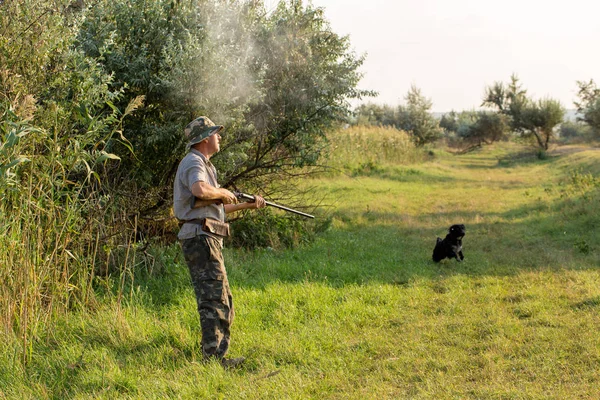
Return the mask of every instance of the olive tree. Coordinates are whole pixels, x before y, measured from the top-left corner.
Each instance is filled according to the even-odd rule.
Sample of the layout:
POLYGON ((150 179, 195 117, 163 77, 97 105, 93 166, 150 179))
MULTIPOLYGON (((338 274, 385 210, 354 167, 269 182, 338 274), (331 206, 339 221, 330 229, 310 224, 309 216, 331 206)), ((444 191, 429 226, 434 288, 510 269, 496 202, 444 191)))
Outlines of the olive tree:
POLYGON ((486 88, 486 94, 481 105, 496 108, 499 113, 507 116, 510 120, 510 126, 513 131, 525 137, 532 137, 541 149, 547 150, 551 139, 555 137, 555 129, 564 120, 565 110, 559 101, 549 98, 542 99, 535 101, 527 96, 526 90, 522 88, 517 76, 512 74, 510 83, 495 82, 492 86, 486 88))
POLYGON ((420 147, 424 145, 435 141, 440 138, 442 134, 442 130, 439 125, 439 122, 430 112, 432 104, 431 100, 422 95, 421 90, 413 84, 405 96, 406 104, 398 106, 398 128, 407 132, 410 134, 415 145, 420 147))
POLYGON ((503 139, 508 129, 508 120, 506 116, 500 113, 481 111, 465 111, 458 113, 454 111, 443 115, 440 121, 440 125, 443 129, 454 137, 457 146, 464 147, 464 151, 468 151, 485 144, 490 144, 496 141, 503 139))
POLYGON ((594 131, 597 136, 600 136, 600 90, 592 79, 588 82, 582 81, 577 82, 579 89, 578 93, 579 101, 575 102, 575 105, 579 114, 582 115, 578 119, 589 125, 594 131))

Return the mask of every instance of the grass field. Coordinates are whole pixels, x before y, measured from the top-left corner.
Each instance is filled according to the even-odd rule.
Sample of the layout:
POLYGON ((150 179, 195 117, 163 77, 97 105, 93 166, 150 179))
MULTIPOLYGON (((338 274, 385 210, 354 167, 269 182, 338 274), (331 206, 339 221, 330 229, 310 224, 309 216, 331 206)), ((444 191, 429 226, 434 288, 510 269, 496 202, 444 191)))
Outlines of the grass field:
POLYGON ((425 162, 405 165, 375 158, 347 166, 347 172, 312 180, 330 205, 319 217, 332 219, 331 227, 311 244, 297 249, 247 251, 226 249, 225 255, 237 309, 230 355, 249 358, 244 369, 227 371, 216 364, 204 364, 200 361, 198 318, 187 272, 176 245, 157 254, 155 273, 142 279, 121 305, 99 293, 94 310, 73 311, 31 345, 31 360, 22 367, 18 343, 3 340, 0 352, 0 398, 76 399, 198 399, 600 399, 600 240, 598 211, 600 207, 600 150, 591 148, 562 148, 543 160, 518 145, 501 144, 457 157, 439 150, 425 162), (468 229, 464 243, 465 262, 446 260, 436 265, 430 259, 436 236, 443 236, 452 223, 464 223, 468 229))

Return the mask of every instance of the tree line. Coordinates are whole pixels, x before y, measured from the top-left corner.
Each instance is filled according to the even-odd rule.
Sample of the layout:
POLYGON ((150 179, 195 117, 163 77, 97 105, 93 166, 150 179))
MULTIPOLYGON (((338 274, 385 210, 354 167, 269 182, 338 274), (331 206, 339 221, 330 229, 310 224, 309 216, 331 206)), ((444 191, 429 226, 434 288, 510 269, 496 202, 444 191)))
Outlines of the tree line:
POLYGON ((364 104, 356 109, 354 123, 374 125, 391 126, 409 133, 417 147, 432 143, 444 137, 453 139, 455 145, 467 150, 503 139, 512 134, 527 139, 531 139, 542 151, 546 151, 558 134, 564 137, 569 137, 585 135, 589 139, 600 139, 600 90, 593 80, 576 82, 579 88, 578 96, 579 100, 574 103, 578 114, 578 123, 568 122, 564 123, 566 110, 557 100, 550 98, 536 100, 529 96, 516 75, 512 75, 509 82, 497 82, 485 88, 485 94, 481 106, 488 110, 474 111, 451 112, 444 114, 439 120, 431 113, 432 101, 424 96, 419 88, 413 85, 405 96, 405 104, 394 107, 388 105, 364 104))

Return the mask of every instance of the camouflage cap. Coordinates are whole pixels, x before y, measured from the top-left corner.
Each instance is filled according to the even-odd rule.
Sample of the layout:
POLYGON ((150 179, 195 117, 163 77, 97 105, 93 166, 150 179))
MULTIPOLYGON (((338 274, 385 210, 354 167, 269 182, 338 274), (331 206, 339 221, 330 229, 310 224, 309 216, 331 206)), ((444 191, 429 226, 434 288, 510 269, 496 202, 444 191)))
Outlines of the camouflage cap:
POLYGON ((184 133, 187 140, 187 147, 188 149, 195 144, 196 144, 216 133, 220 132, 224 127, 220 125, 215 125, 208 117, 202 116, 197 118, 188 124, 184 130, 184 133))

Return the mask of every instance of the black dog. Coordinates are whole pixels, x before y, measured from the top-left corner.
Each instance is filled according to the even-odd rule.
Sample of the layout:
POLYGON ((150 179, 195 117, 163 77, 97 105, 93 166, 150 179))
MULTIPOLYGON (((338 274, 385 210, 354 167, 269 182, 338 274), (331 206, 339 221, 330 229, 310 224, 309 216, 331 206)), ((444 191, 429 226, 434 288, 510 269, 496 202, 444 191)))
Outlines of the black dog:
POLYGON ((465 224, 456 224, 449 227, 449 232, 443 240, 438 237, 432 256, 434 262, 438 262, 446 258, 454 258, 459 262, 463 260, 464 256, 462 250, 462 239, 465 235, 465 224))

